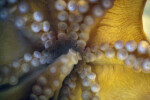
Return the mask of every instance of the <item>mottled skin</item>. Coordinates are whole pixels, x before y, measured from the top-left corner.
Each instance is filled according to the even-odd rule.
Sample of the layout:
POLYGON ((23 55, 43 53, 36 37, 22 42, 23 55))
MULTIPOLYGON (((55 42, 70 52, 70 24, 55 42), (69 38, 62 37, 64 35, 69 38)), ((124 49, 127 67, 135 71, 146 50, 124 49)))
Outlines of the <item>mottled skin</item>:
MULTIPOLYGON (((109 59, 109 60, 104 57, 103 58, 103 59, 90 63, 92 66, 92 70, 96 73, 98 82, 100 84, 101 88, 100 95, 101 93, 101 100, 150 100, 150 76, 149 74, 145 74, 141 72, 140 73, 136 73, 131 69, 125 67, 123 63, 115 58, 109 59)), ((146 36, 143 31, 142 22, 142 16, 143 10, 146 0, 115 0, 113 8, 107 11, 107 12, 102 19, 97 19, 102 21, 96 25, 97 26, 92 27, 90 38, 88 42, 88 46, 92 45, 96 45, 101 43, 104 42, 112 43, 113 44, 115 40, 122 39, 123 41, 132 40, 138 41, 143 40, 148 40, 146 36)), ((8 37, 10 33, 11 32, 7 30, 8 36, 2 35, 0 35, 1 39, 0 40, 0 45, 4 46, 0 49, 0 55, 2 55, 0 58, 0 64, 10 63, 14 56, 9 56, 15 54, 16 55, 15 57, 20 56, 21 56, 27 51, 24 49, 22 50, 23 45, 16 45, 17 39, 15 36, 8 37), (6 41, 8 44, 15 45, 11 47, 10 45, 5 45, 6 41), (9 43, 8 40, 13 40, 14 42, 9 43), (17 54, 16 54, 17 50, 21 52, 17 54), (6 54, 8 51, 9 55, 7 57, 6 54), (4 59, 3 60, 4 56, 9 58, 4 59)), ((0 96, 4 94, 11 98, 11 96, 15 99, 11 99, 14 100, 20 96, 26 95, 28 91, 26 92, 25 90, 22 94, 20 91, 24 90, 25 86, 27 91, 27 87, 29 87, 33 80, 31 81, 28 79, 31 83, 25 84, 27 85, 21 84, 20 88, 18 85, 19 90, 15 89, 13 90, 17 92, 12 92, 13 89, 6 91, 7 93, 0 93, 0 96), (8 92, 9 96, 7 95, 8 92), (16 96, 13 95, 16 94, 16 96)), ((76 95, 76 100, 81 100, 80 94, 81 95, 80 83, 79 82, 78 87, 75 90, 77 94, 76 95)), ((21 43, 23 43, 30 46, 30 45, 22 41, 21 43)), ((14 31, 12 31, 13 34, 17 33, 14 31)), ((26 49, 29 50, 29 48, 26 49)))
MULTIPOLYGON (((92 69, 97 73, 99 82, 101 87, 101 94, 102 100, 150 100, 150 75, 148 74, 140 73, 136 73, 131 69, 127 68, 119 61, 115 58, 108 61, 105 58, 100 61, 93 62, 92 64, 94 68, 92 69)), ((141 40, 145 40, 149 41, 143 31, 142 20, 142 16, 143 10, 146 0, 115 0, 113 8, 109 10, 103 18, 100 24, 95 33, 95 34, 96 35, 92 34, 90 39, 89 44, 99 44, 104 41, 111 43, 113 43, 118 39, 120 39, 124 41, 131 40, 136 40, 137 42, 141 40)))

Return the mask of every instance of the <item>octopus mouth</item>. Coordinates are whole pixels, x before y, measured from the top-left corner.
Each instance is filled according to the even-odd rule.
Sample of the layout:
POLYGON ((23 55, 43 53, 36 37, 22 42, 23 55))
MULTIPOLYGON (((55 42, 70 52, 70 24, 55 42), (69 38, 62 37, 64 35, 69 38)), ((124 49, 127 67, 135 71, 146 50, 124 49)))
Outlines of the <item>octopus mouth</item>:
MULTIPOLYGON (((34 84, 35 84, 35 82, 36 78, 37 78, 42 74, 46 72, 46 70, 49 70, 49 66, 53 66, 53 63, 55 66, 55 62, 57 65, 57 62, 62 61, 62 62, 66 61, 64 60, 66 55, 69 55, 67 54, 68 52, 75 53, 73 52, 78 52, 78 57, 79 55, 79 51, 81 55, 81 49, 77 47, 76 42, 75 40, 58 40, 56 41, 51 46, 51 47, 45 50, 44 51, 45 54, 47 54, 47 62, 48 60, 47 64, 41 65, 43 66, 36 66, 35 68, 31 68, 30 71, 27 72, 20 75, 21 76, 17 79, 13 78, 10 80, 13 82, 9 83, 5 83, 0 86, 0 93, 4 93, 8 91, 10 91, 17 87, 23 87, 30 83, 30 87, 34 84)), ((53 68, 50 72, 54 74, 54 69, 53 68)), ((29 95, 31 90, 30 88, 28 92, 27 94, 29 95)), ((24 99, 31 98, 27 96, 26 96, 24 99)), ((74 60, 73 61, 76 65, 76 60, 74 60)), ((67 65, 65 66, 69 66, 71 65, 67 65)), ((4 70, 1 71, 4 72, 4 70)), ((75 58, 70 58, 73 59, 75 58)), ((66 70, 65 73, 66 75, 66 70)), ((74 53, 73 55, 75 55, 74 53)), ((69 56, 71 56, 70 54, 69 56)), ((80 57, 79 59, 81 59, 80 57)))

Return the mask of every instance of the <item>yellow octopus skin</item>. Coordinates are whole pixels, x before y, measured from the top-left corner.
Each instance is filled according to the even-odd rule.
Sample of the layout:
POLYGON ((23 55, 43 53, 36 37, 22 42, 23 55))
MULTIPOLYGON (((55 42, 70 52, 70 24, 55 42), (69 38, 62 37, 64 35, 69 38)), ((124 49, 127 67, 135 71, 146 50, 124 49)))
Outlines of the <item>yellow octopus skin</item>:
MULTIPOLYGON (((74 69, 71 67, 72 71, 71 71, 62 78, 58 75, 54 77, 48 77, 49 73, 46 72, 44 68, 34 72, 36 73, 31 73, 30 77, 26 77, 21 83, 14 86, 8 89, 7 88, 3 90, 3 85, 0 84, 0 100, 29 100, 29 96, 33 93, 32 88, 33 85, 38 84, 38 77, 41 75, 45 75, 48 82, 48 87, 52 84, 51 80, 59 78, 65 82, 61 82, 62 85, 58 88, 54 92, 53 96, 49 96, 45 97, 50 99, 48 100, 60 100, 64 96, 62 92, 63 92, 63 87, 67 86, 67 79, 73 78, 70 76, 75 74, 76 80, 74 80, 76 87, 70 90, 74 94, 73 98, 65 99, 66 100, 86 100, 82 98, 82 93, 85 89, 82 85, 82 78, 80 77, 82 70, 88 66, 92 66, 90 72, 94 72, 96 75, 96 79, 93 81, 96 82, 100 85, 100 91, 97 93, 92 93, 92 96, 98 95, 102 99, 98 99, 98 100, 150 100, 150 73, 136 72, 131 69, 125 66, 123 61, 118 60, 116 56, 112 58, 108 59, 104 54, 100 59, 97 58, 90 62, 86 62, 84 58, 85 53, 83 49, 79 50, 71 51, 71 54, 69 52, 70 48, 67 53, 63 54, 59 57, 51 64, 45 65, 49 67, 55 64, 60 63, 61 59, 66 56, 74 61, 78 61, 72 63, 71 61, 65 65, 70 66, 74 65, 74 69), (74 56, 67 56, 69 54, 74 56), (63 78, 66 77, 66 79, 63 78)), ((111 44, 109 45, 114 45, 115 41, 120 40, 124 41, 124 43, 130 40, 136 41, 137 43, 144 40, 150 43, 147 37, 144 32, 142 22, 142 16, 146 0, 114 0, 113 5, 110 9, 106 10, 104 15, 100 18, 94 17, 95 21, 95 24, 91 26, 88 30, 89 34, 89 38, 86 46, 91 48, 96 45, 100 45, 104 42, 111 44)), ((5 64, 10 64, 15 59, 22 58, 25 53, 28 52, 32 53, 33 51, 38 50, 42 51, 44 46, 41 46, 40 36, 34 33, 30 30, 30 26, 31 22, 29 21, 25 27, 21 31, 25 33, 25 38, 17 34, 21 32, 17 30, 11 22, 7 21, 0 21, 0 67, 5 64)), ((26 0, 30 6, 31 12, 32 14, 34 10, 38 10, 42 12, 44 16, 44 20, 48 20, 51 24, 52 28, 56 33, 58 29, 56 25, 60 22, 57 19, 58 10, 54 9, 55 0, 26 0)), ((149 57, 147 53, 143 55, 136 52, 130 53, 137 57, 141 57, 145 59, 149 57)), ((58 64, 56 68, 60 71, 61 65, 58 64)), ((15 12, 15 15, 19 15, 18 12, 15 12)), ((31 17, 32 15, 28 14, 27 17, 31 17)), ((5 80, 4 84, 8 82, 8 80, 5 80)), ((20 72, 15 70, 14 73, 20 72)), ((45 66, 44 64, 39 67, 45 66)), ((40 100, 46 100, 44 99, 37 99, 40 100)), ((97 99, 90 99, 91 100, 97 100, 97 99)), ((89 10, 88 14, 91 14, 89 10)), ((114 52, 117 52, 116 48, 114 52)), ((56 74, 61 74, 61 71, 59 73, 56 74)), ((61 41, 66 41, 62 39, 61 41)), ((65 0, 68 2, 69 0, 65 0)), ((65 58, 63 61, 65 62, 65 58)), ((103 1, 99 0, 97 1, 103 1)))

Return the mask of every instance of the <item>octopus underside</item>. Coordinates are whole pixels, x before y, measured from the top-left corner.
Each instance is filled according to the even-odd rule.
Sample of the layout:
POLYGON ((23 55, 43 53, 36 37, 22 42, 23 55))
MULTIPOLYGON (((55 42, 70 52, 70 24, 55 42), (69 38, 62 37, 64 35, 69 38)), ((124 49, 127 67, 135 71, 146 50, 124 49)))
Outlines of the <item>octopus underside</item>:
POLYGON ((0 0, 0 100, 150 100, 150 46, 149 41, 143 30, 142 16, 146 0, 0 0))

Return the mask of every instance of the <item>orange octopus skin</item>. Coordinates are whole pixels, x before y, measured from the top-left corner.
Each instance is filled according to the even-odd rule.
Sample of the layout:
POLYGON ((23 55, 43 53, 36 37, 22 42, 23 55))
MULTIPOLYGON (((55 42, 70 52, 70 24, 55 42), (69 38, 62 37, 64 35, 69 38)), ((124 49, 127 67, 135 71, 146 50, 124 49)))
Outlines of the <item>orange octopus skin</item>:
MULTIPOLYGON (((51 63, 44 65, 40 65, 35 71, 31 71, 22 81, 15 85, 4 85, 8 83, 8 79, 5 79, 3 83, 0 83, 0 100, 29 100, 31 95, 38 98, 37 100, 102 100, 150 100, 150 75, 142 70, 143 67, 137 67, 139 68, 138 72, 133 71, 132 66, 126 66, 124 61, 118 59, 117 52, 119 51, 113 46, 117 40, 121 40, 125 43, 130 40, 133 40, 138 43, 143 40, 149 43, 149 41, 144 32, 142 22, 142 16, 146 0, 113 0, 113 6, 108 9, 105 9, 105 14, 101 17, 94 17, 95 23, 89 27, 87 29, 85 32, 89 33, 89 37, 86 41, 86 48, 82 47, 82 45, 78 47, 77 40, 75 40, 75 46, 70 46, 72 42, 69 37, 69 42, 63 45, 62 48, 66 51, 59 56, 51 63), (98 53, 97 49, 93 49, 94 45, 101 49, 101 44, 104 42, 109 43, 110 47, 113 48, 112 54, 115 53, 115 55, 109 58, 107 57, 106 52, 102 50, 102 55, 98 58, 98 53), (44 90, 50 87, 54 93, 46 95, 43 93, 36 95, 33 87, 37 85, 40 86, 44 90), (91 87, 83 85, 83 80, 86 81, 87 77, 91 78, 92 85, 91 87), (46 78, 47 84, 43 85, 45 81, 44 80, 40 81, 40 76, 46 78), (55 79, 58 79, 60 83, 58 87, 55 88, 57 81, 53 84, 55 79), (56 66, 58 72, 52 74, 48 71, 56 72, 52 68, 56 66), (89 56, 89 61, 86 55, 90 52, 95 55, 89 56), (98 84, 97 88, 91 88, 95 83, 99 83, 98 84), (66 88, 66 91, 69 87, 69 92, 64 91, 66 88), (89 52, 87 48, 91 48, 89 52), (89 95, 83 94, 85 93, 89 93, 89 95), (67 45, 69 48, 66 50, 67 45), (88 76, 89 74, 94 76, 88 76), (60 68, 64 68, 63 70, 60 68)), ((55 0, 38 0, 25 0, 30 6, 30 12, 26 15, 29 20, 23 28, 19 32, 10 20, 0 20, 0 68, 1 68, 6 64, 11 64, 14 60, 22 58, 25 53, 28 52, 32 53, 36 50, 42 51, 41 55, 47 50, 43 46, 40 37, 42 33, 38 34, 31 31, 30 26, 32 22, 31 18, 31 14, 36 10, 41 11, 44 16, 44 20, 48 20, 51 24, 51 30, 58 35, 60 31, 57 27, 59 21, 57 18, 59 11, 55 9, 55 0), (21 33, 24 35, 17 35, 21 33)), ((137 58, 149 59, 149 53, 140 54, 137 49, 137 51, 127 53, 133 55, 137 58)), ((25 74, 21 73, 20 69, 14 70, 12 69, 14 73, 18 73, 19 78, 25 74)), ((55 53, 64 50, 55 48, 53 44, 55 53)), ((60 39, 59 44, 64 43, 65 39, 60 39)), ((85 15, 91 15, 91 8, 85 15)), ((17 12, 14 12, 14 15, 18 15, 25 16, 17 12)), ((3 75, 3 70, 0 69, 0 76, 3 75)), ((104 0, 98 0, 98 4, 104 0)), ((94 6, 93 4, 90 4, 90 8, 94 6)), ((55 34, 54 38, 59 40, 55 34)), ((15 7, 15 4, 9 8, 15 7)), ((71 0, 66 0, 64 1, 68 2, 71 0)), ((79 14, 78 12, 74 12, 75 14, 79 14)), ((91 0, 84 0, 89 2, 91 0)), ((12 75, 9 74, 5 76, 12 75)), ((19 0, 16 4, 18 4, 19 0)), ((71 23, 67 22, 69 24, 71 23)))

